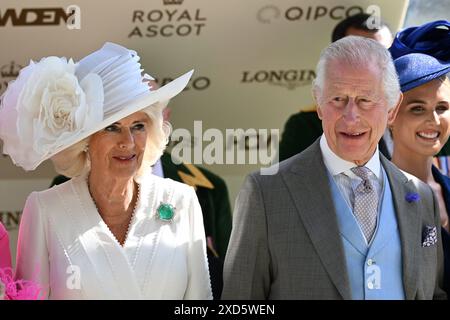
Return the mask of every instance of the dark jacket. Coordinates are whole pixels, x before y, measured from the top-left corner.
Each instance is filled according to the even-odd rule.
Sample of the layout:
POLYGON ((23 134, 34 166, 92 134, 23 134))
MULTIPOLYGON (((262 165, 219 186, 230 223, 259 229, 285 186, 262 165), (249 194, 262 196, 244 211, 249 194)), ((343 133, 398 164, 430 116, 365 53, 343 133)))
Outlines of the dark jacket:
MULTIPOLYGON (((450 233, 443 228, 441 228, 442 241, 444 254, 444 284, 443 288, 447 293, 450 298, 450 233)), ((443 175, 434 165, 432 169, 433 176, 435 180, 441 187, 446 209, 448 215, 450 212, 450 177, 443 175)))

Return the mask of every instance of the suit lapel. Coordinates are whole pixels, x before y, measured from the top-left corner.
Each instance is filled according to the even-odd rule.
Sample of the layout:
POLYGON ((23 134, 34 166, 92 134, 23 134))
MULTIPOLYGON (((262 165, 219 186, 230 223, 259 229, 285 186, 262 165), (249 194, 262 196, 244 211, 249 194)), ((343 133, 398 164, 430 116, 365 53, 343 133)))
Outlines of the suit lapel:
POLYGON ((351 299, 351 295, 343 246, 342 245, 338 227, 336 214, 330 190, 329 182, 319 145, 319 139, 313 145, 298 156, 298 160, 292 167, 290 172, 283 173, 283 179, 295 204, 301 219, 316 250, 332 281, 341 295, 343 299, 351 299))
POLYGON ((391 188, 400 235, 402 248, 403 280, 406 299, 414 299, 417 291, 417 285, 418 265, 420 264, 418 260, 417 244, 421 243, 421 223, 419 206, 417 202, 409 202, 405 200, 408 193, 419 193, 412 180, 407 179, 394 165, 383 156, 381 156, 381 162, 387 174, 391 188))

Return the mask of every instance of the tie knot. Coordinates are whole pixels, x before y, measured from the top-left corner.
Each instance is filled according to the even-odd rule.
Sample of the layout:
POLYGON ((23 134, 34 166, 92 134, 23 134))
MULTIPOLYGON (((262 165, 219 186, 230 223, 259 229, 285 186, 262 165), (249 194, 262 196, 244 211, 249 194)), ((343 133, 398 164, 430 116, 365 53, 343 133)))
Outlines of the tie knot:
POLYGON ((369 175, 371 171, 367 167, 363 166, 359 166, 357 167, 351 168, 351 171, 356 175, 362 179, 364 180, 368 180, 369 179, 369 175))
POLYGON ((367 193, 372 192, 373 188, 373 187, 369 179, 370 169, 364 166, 359 166, 351 169, 352 172, 356 175, 363 180, 357 187, 356 190, 357 191, 361 193, 367 193))

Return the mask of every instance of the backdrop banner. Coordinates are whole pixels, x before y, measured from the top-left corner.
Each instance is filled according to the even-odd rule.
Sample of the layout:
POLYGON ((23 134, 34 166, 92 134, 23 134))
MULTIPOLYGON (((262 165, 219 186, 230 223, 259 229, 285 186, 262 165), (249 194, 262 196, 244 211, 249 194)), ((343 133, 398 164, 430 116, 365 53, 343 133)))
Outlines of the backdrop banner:
MULTIPOLYGON (((8 82, 16 78, 21 67, 48 55, 71 57, 76 61, 100 47, 107 41, 118 43, 138 52, 144 69, 161 84, 193 68, 195 72, 186 90, 169 104, 172 110, 171 122, 179 139, 191 151, 178 152, 186 160, 203 165, 223 177, 228 184, 232 202, 246 174, 268 163, 260 153, 256 159, 246 155, 245 160, 226 153, 231 149, 244 152, 258 149, 265 145, 275 150, 288 115, 312 106, 311 83, 315 76, 314 68, 321 50, 330 43, 332 30, 339 21, 350 15, 362 12, 376 13, 396 32, 402 25, 409 0, 230 0, 226 1, 208 0, 130 0, 124 1, 52 0, 30 1, 2 0, 0 6, 0 93, 6 89, 8 82), (179 132, 191 134, 187 138, 179 132)), ((51 164, 47 161, 34 172, 27 173, 13 165, 8 157, 0 156, 0 219, 10 231, 11 237, 15 239, 20 216, 26 197, 30 192, 47 188, 55 173, 51 164)), ((15 249, 15 240, 10 245, 15 249)))

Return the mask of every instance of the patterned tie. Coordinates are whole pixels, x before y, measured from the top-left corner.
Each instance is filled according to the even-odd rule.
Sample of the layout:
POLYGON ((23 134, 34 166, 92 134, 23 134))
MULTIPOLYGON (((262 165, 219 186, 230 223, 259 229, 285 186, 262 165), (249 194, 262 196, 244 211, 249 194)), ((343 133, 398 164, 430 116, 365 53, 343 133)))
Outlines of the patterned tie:
POLYGON ((375 230, 376 224, 378 204, 378 198, 376 190, 370 181, 369 178, 370 169, 363 167, 355 167, 350 170, 364 181, 353 187, 354 197, 354 203, 353 212, 359 223, 359 224, 368 243, 370 243, 375 230))

